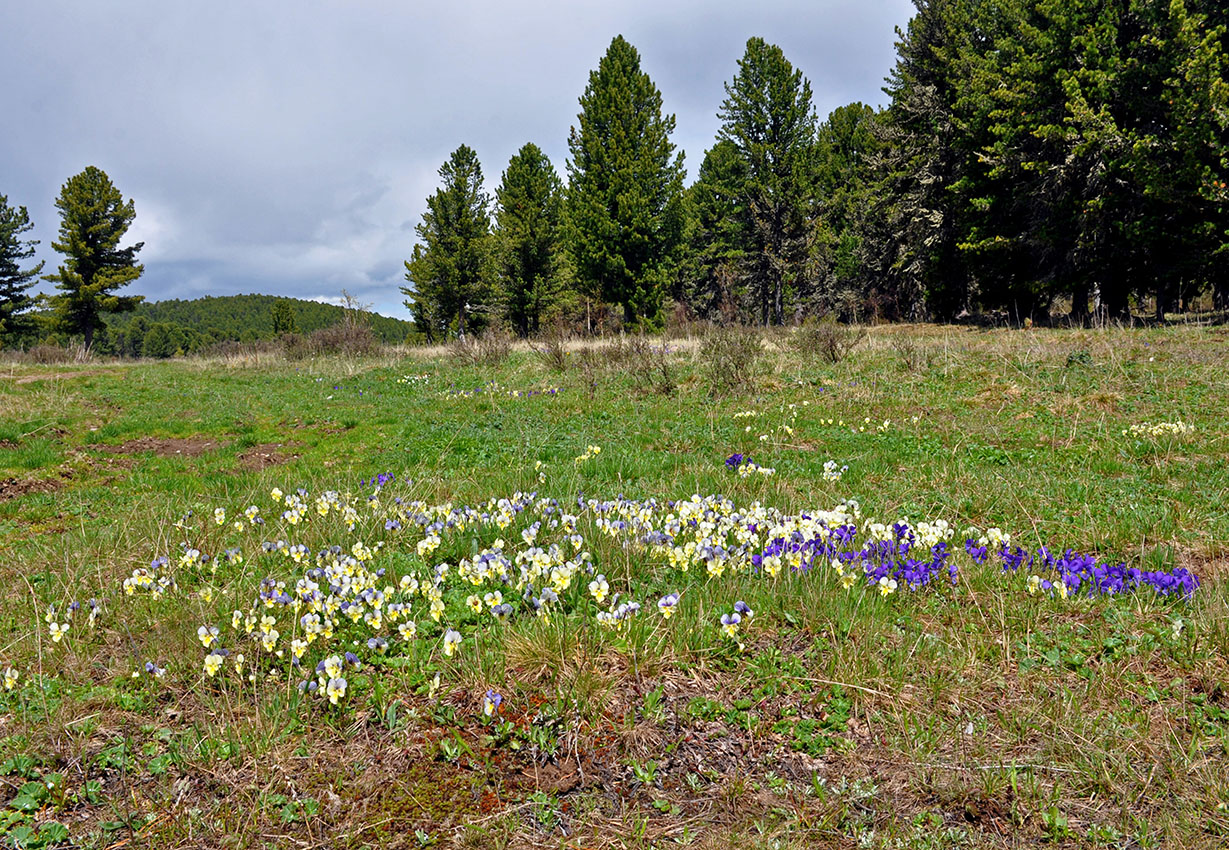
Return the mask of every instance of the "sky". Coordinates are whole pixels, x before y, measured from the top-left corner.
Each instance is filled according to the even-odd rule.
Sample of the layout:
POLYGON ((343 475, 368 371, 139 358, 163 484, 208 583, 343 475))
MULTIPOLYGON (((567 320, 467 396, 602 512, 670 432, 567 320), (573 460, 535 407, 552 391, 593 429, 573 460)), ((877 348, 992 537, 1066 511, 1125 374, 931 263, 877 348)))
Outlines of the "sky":
POLYGON ((143 241, 144 276, 122 291, 155 300, 255 292, 336 301, 344 290, 382 314, 409 319, 400 288, 427 198, 438 187, 438 168, 462 142, 477 150, 492 195, 509 160, 526 141, 542 147, 566 182, 567 137, 590 74, 616 34, 632 42, 677 124, 672 140, 684 153, 690 181, 718 131, 717 111, 750 36, 776 43, 810 81, 819 117, 852 100, 885 106, 884 79, 894 62, 896 34, 914 11, 910 0, 572 0, 568 2, 381 0, 6 0, 0 6, 0 116, 0 193, 30 213, 45 274, 61 259, 50 247, 60 227, 54 201, 66 179, 94 164, 135 204, 136 217, 124 244, 143 241))

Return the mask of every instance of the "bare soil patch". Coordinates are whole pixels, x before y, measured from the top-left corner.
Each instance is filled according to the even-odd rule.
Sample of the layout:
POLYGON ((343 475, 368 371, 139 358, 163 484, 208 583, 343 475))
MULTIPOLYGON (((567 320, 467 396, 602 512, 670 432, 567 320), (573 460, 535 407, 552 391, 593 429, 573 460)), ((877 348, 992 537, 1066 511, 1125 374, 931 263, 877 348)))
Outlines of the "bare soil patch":
POLYGON ((283 464, 300 456, 283 450, 287 447, 283 444, 268 443, 251 447, 241 452, 238 456, 240 467, 249 471, 261 471, 267 468, 283 464))
POLYGON ((141 437, 126 441, 119 446, 107 445, 99 445, 92 447, 100 451, 115 454, 136 454, 149 452, 161 457, 172 456, 197 457, 209 451, 219 448, 222 444, 215 440, 203 437, 175 438, 141 437))
POLYGON ((0 480, 0 502, 17 498, 34 493, 47 493, 54 492, 64 487, 66 482, 60 479, 19 480, 14 478, 0 480))

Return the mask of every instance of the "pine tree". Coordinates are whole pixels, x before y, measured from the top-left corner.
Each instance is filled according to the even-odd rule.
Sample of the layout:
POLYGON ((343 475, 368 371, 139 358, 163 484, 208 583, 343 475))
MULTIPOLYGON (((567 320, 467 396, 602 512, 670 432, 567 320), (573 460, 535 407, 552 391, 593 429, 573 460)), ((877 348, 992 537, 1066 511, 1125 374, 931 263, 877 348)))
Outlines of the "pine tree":
POLYGON ((278 299, 270 309, 270 316, 274 337, 284 334, 296 334, 300 333, 297 321, 297 317, 293 306, 287 299, 278 299))
POLYGON ((4 345, 27 327, 28 322, 22 314, 32 306, 35 300, 26 293, 43 267, 41 262, 31 268, 21 269, 23 262, 33 256, 37 240, 21 239, 22 235, 33 228, 25 207, 10 207, 6 196, 0 194, 0 346, 4 345))
POLYGON ((876 282, 866 274, 866 260, 863 242, 866 226, 865 222, 875 175, 873 165, 879 152, 878 116, 874 109, 860 102, 836 108, 818 128, 814 167, 814 187, 821 211, 823 240, 832 246, 832 258, 820 286, 819 301, 825 306, 852 317, 857 313, 876 282))
POLYGON ((805 295, 809 285, 806 267, 814 214, 809 172, 815 131, 815 121, 810 84, 789 62, 780 48, 754 36, 748 41, 735 78, 725 86, 726 98, 717 114, 722 123, 718 138, 734 144, 746 171, 741 205, 744 215, 744 274, 752 301, 751 308, 761 324, 780 324, 784 321, 787 297, 805 295))
POLYGON ((719 140, 705 155, 696 181, 688 190, 693 225, 690 242, 691 271, 688 290, 684 293, 687 303, 698 316, 708 319, 734 319, 738 313, 738 306, 745 298, 740 272, 745 256, 744 243, 746 167, 735 145, 728 140, 719 140))
POLYGON ((578 127, 571 128, 569 143, 567 210, 568 243, 580 283, 588 295, 622 307, 626 324, 658 322, 664 289, 668 286, 683 237, 684 214, 682 198, 683 159, 669 138, 675 127, 674 115, 662 116, 662 95, 641 68, 638 51, 621 36, 615 37, 579 100, 578 127))
POLYGON ((880 124, 881 149, 872 205, 863 234, 871 264, 867 272, 879 280, 884 309, 891 317, 917 319, 928 313, 939 318, 951 318, 970 305, 973 294, 972 276, 959 246, 967 231, 952 190, 966 175, 970 154, 968 137, 963 133, 954 108, 963 88, 961 57, 967 54, 974 39, 971 0, 914 0, 917 11, 904 30, 898 30, 897 60, 884 89, 893 98, 885 121, 880 124))
POLYGON ((114 291, 139 278, 145 268, 135 262, 143 242, 122 249, 119 244, 135 217, 135 208, 132 199, 125 203, 122 195, 102 170, 91 165, 64 184, 55 205, 61 214, 60 239, 51 246, 67 258, 56 273, 42 278, 55 283, 62 294, 53 296, 52 302, 58 321, 66 331, 83 334, 85 350, 90 350, 96 330, 106 326, 102 314, 131 311, 144 296, 117 296, 114 291))
POLYGON ((489 197, 483 190, 483 175, 476 151, 462 144, 439 169, 442 187, 426 200, 428 208, 416 230, 422 241, 414 247, 411 259, 405 263, 407 279, 413 286, 402 288, 417 325, 430 338, 446 336, 453 328, 459 336, 481 327, 491 309, 489 277, 490 232, 489 197))
POLYGON ((534 144, 528 143, 511 159, 496 193, 497 201, 495 239, 496 273, 504 315, 518 334, 524 337, 538 332, 543 316, 556 306, 562 287, 562 278, 559 252, 562 197, 562 183, 548 157, 534 144))

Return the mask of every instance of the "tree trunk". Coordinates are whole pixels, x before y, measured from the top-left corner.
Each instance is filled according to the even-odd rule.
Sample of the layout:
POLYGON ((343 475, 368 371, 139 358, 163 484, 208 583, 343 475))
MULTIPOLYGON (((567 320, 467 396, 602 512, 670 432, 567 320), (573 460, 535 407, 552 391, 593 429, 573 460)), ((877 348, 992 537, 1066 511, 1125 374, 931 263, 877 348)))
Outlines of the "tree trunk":
POLYGON ((1073 290, 1071 310, 1069 316, 1071 324, 1082 327, 1088 325, 1089 313, 1089 285, 1085 280, 1075 283, 1073 290))

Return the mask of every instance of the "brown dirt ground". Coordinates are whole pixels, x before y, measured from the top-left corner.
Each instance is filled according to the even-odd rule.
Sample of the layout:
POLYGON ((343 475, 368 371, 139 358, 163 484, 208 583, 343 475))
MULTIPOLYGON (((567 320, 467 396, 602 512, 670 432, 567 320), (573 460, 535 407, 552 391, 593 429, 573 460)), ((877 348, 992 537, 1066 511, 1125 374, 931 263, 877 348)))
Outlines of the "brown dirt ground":
POLYGON ((243 469, 251 471, 258 471, 285 463, 298 457, 298 454, 288 454, 282 451, 286 448, 284 444, 267 443, 251 447, 241 452, 238 456, 239 463, 243 469))
POLYGON ((149 452, 161 457, 179 455, 187 457, 195 457, 221 446, 218 441, 201 437, 177 438, 163 438, 146 436, 129 440, 120 445, 98 445, 91 447, 101 451, 114 454, 134 454, 149 452))
POLYGON ((0 480, 0 502, 21 497, 33 493, 47 493, 54 492, 64 487, 66 482, 61 479, 19 480, 12 478, 0 480))

